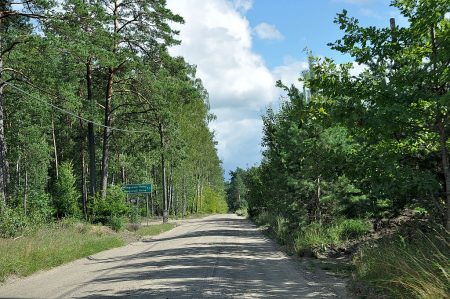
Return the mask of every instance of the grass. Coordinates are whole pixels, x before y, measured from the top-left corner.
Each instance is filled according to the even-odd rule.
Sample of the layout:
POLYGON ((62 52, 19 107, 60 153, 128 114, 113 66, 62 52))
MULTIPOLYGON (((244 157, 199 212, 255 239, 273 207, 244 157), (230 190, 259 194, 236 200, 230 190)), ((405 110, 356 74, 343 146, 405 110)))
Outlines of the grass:
POLYGON ((26 276, 43 269, 47 269, 108 249, 124 245, 124 241, 121 237, 105 227, 95 226, 79 223, 75 224, 60 223, 38 229, 22 237, 14 239, 0 239, 0 281, 4 281, 9 275, 26 276))
MULTIPOLYGON (((354 263, 356 268, 354 289, 362 294, 373 293, 383 293, 389 298, 447 298, 450 293, 450 233, 443 228, 426 232, 416 231, 413 236, 406 238, 399 235, 366 246, 355 256, 354 263)), ((371 297, 366 295, 366 299, 371 297)))
POLYGON ((269 234, 281 244, 289 247, 300 256, 307 255, 314 251, 321 250, 333 245, 338 245, 351 239, 359 238, 369 232, 371 228, 371 224, 362 219, 346 219, 336 220, 332 225, 325 225, 317 223, 313 223, 294 229, 290 228, 289 223, 286 219, 280 216, 275 216, 266 212, 262 212, 253 219, 258 226, 269 228, 269 234))
POLYGON ((135 233, 140 236, 142 237, 147 236, 152 236, 157 235, 166 231, 173 229, 176 225, 172 223, 163 223, 165 224, 161 224, 146 226, 141 226, 135 233))
POLYGON ((153 236, 172 229, 175 225, 171 223, 146 226, 141 227, 134 232, 125 234, 121 233, 117 233, 106 227, 71 221, 64 221, 38 228, 33 231, 29 231, 19 238, 0 238, 0 282, 4 282, 7 277, 12 276, 24 277, 40 270, 44 270, 81 258, 109 249, 122 246, 126 244, 125 238, 127 234, 142 236, 153 236))

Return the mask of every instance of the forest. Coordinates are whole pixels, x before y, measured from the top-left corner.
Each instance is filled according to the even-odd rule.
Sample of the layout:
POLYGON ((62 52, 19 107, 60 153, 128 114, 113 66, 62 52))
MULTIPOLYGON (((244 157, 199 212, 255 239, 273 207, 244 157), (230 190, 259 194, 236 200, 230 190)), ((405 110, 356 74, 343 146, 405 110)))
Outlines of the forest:
POLYGON ((0 8, 0 194, 1 201, 0 230, 2 237, 20 235, 23 229, 56 219, 71 217, 106 224, 120 224, 122 217, 162 215, 164 210, 177 217, 194 214, 227 212, 223 182, 223 170, 217 154, 215 136, 207 125, 216 118, 209 110, 208 94, 200 79, 196 77, 196 67, 188 63, 181 57, 172 57, 168 52, 169 47, 180 43, 172 24, 183 23, 182 17, 171 12, 163 0, 147 1, 94 1, 69 0, 65 1, 1 1, 0 8), (147 205, 143 195, 130 197, 128 203, 121 189, 122 184, 151 183, 153 188, 147 205))
MULTIPOLYGON (((157 219, 167 213, 173 218, 232 212, 248 217, 268 235, 276 239, 286 253, 332 262, 323 266, 350 277, 351 292, 362 298, 447 298, 450 291, 450 157, 450 37, 449 0, 393 0, 392 4, 408 22, 408 27, 398 26, 393 17, 385 28, 365 27, 345 10, 337 14, 334 21, 341 31, 341 37, 328 46, 354 62, 342 64, 307 49, 309 68, 299 75, 299 84, 273 82, 284 94, 279 107, 268 108, 263 115, 262 160, 256 165, 230 171, 230 182, 225 182, 215 134, 209 125, 217 118, 210 110, 209 95, 197 73, 196 67, 181 57, 172 56, 168 49, 181 43, 174 25, 184 23, 183 17, 168 9, 165 0, 23 0, 19 1, 0 1, 0 251, 0 283, 10 275, 23 276, 107 249, 124 245, 124 227, 140 229, 142 218, 157 219), (153 188, 148 195, 126 195, 123 185, 149 183, 153 188)), ((222 224, 230 224, 230 231, 205 231, 203 237, 230 237, 245 228, 251 237, 259 233, 244 217, 229 216, 222 224)), ((237 242, 227 247, 212 249, 214 268, 222 253, 244 245, 237 242)), ((250 244, 244 252, 258 249, 259 244, 250 244)), ((207 250, 214 240, 197 250, 207 250)), ((201 231, 188 236, 201 237, 201 231)))
POLYGON ((448 296, 450 208, 450 168, 449 164, 450 104, 450 19, 443 17, 450 9, 449 1, 417 1, 397 0, 393 4, 411 24, 406 28, 397 26, 393 18, 386 28, 364 27, 344 10, 336 16, 335 22, 342 32, 342 38, 328 45, 333 49, 354 58, 357 64, 364 66, 364 70, 359 74, 352 73, 353 63, 339 64, 327 57, 316 57, 309 51, 309 69, 298 79, 305 84, 303 90, 279 81, 276 85, 285 91, 286 96, 279 109, 268 109, 264 116, 263 158, 259 165, 245 169, 238 168, 230 173, 229 205, 242 214, 248 213, 259 225, 267 225, 279 241, 301 255, 338 256, 342 253, 354 253, 355 277, 397 298, 444 298, 448 296), (359 250, 354 250, 355 240, 381 238, 373 242, 359 250))

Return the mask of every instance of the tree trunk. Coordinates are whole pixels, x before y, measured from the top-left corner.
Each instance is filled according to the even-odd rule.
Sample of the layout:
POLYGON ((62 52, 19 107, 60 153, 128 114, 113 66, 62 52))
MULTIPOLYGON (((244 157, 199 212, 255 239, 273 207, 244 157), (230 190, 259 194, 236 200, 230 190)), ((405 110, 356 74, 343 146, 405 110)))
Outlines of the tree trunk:
POLYGON ((162 123, 160 123, 159 126, 160 143, 161 151, 161 162, 162 180, 163 200, 164 206, 163 215, 165 211, 166 212, 168 213, 168 197, 167 190, 166 171, 165 158, 164 151, 165 147, 164 136, 164 128, 162 123))
MULTIPOLYGON (((110 67, 108 73, 108 79, 106 91, 105 105, 104 128, 103 140, 102 161, 101 193, 102 194, 102 198, 106 198, 106 193, 108 180, 109 160, 109 153, 111 132, 112 116, 111 114, 112 106, 113 86, 115 69, 112 67, 110 67)), ((119 29, 119 10, 121 1, 117 0, 114 1, 113 18, 113 30, 114 34, 117 34, 119 29)), ((118 43, 117 38, 114 38, 112 48, 112 52, 115 53, 117 49, 118 43)))
MULTIPOLYGON (((8 164, 6 156, 7 151, 7 147, 6 143, 4 125, 5 118, 4 109, 4 88, 5 86, 3 82, 0 82, 0 199, 2 206, 2 210, 6 203, 7 194, 8 172, 8 164)), ((0 52, 0 80, 3 80, 3 56, 0 52)), ((0 32, 2 31, 2 24, 1 11, 0 14, 0 32)), ((2 48, 2 37, 0 33, 0 49, 2 48)))
POLYGON ((154 214, 154 205, 153 190, 150 194, 151 206, 151 215, 153 218, 154 214))
MULTIPOLYGON (((86 165, 85 164, 85 154, 84 150, 85 134, 81 133, 80 140, 80 152, 81 172, 81 184, 82 198, 82 202, 83 212, 85 216, 86 221, 87 219, 87 190, 85 174, 86 165)), ((82 132, 83 132, 83 123, 81 119, 80 121, 80 132, 82 132)))
POLYGON ((24 200, 24 215, 27 216, 27 204, 28 188, 28 173, 29 172, 25 171, 25 183, 24 200))
POLYGON ((200 188, 199 179, 197 180, 196 191, 196 213, 198 216, 199 208, 199 204, 200 188))
POLYGON ((55 166, 56 179, 58 179, 59 175, 58 162, 57 148, 55 132, 54 119, 52 114, 51 126, 52 124, 52 136, 54 152, 55 166))
MULTIPOLYGON (((96 165, 95 142, 95 137, 94 126, 92 122, 88 122, 88 142, 89 164, 89 172, 90 176, 89 187, 89 195, 94 196, 96 192, 96 165)), ((90 57, 86 63, 87 100, 90 104, 90 108, 93 110, 95 107, 95 101, 92 94, 92 61, 90 57)), ((90 118, 93 118, 93 113, 90 113, 90 118)))
POLYGON ((200 213, 202 216, 203 212, 203 198, 202 200, 203 196, 203 185, 201 182, 200 185, 199 195, 200 201, 200 213))
POLYGON ((185 178, 183 175, 182 191, 183 189, 182 206, 182 216, 183 218, 186 214, 187 202, 186 185, 185 182, 185 178))
POLYGON ((110 114, 112 102, 113 84, 114 71, 111 67, 109 71, 107 89, 105 103, 104 127, 103 138, 102 163, 101 191, 102 198, 106 198, 106 192, 108 179, 109 161, 110 138, 111 132, 111 116, 110 114))
POLYGON ((446 144, 447 142, 447 138, 444 124, 442 120, 438 123, 438 127, 440 139, 441 155, 442 167, 444 175, 445 185, 445 196, 446 204, 445 225, 447 230, 450 231, 450 173, 449 158, 449 154, 448 149, 446 144))

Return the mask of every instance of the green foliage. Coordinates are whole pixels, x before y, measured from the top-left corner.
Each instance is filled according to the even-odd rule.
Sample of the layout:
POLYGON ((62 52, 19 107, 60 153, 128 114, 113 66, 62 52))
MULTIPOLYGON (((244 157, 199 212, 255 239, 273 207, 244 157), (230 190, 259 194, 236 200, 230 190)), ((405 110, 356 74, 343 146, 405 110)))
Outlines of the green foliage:
POLYGON ((384 293, 391 298, 447 298, 450 291, 450 255, 449 232, 441 228, 427 233, 419 230, 413 233, 413 237, 406 237, 399 235, 365 246, 355 257, 354 262, 356 269, 356 278, 358 282, 363 282, 379 292, 384 293))
POLYGON ((63 162, 59 168, 59 176, 55 184, 55 189, 53 197, 53 203, 58 217, 63 217, 72 216, 79 217, 81 213, 79 206, 79 201, 80 195, 76 187, 76 178, 73 172, 73 167, 72 163, 68 162, 63 162))
POLYGON ((5 206, 0 214, 0 238, 7 238, 14 237, 22 233, 27 226, 27 222, 26 218, 21 210, 17 209, 13 209, 5 206))
POLYGON ((108 219, 108 226, 112 229, 117 232, 122 230, 124 226, 124 223, 122 218, 114 215, 108 219))
POLYGON ((222 213, 226 213, 228 210, 227 202, 225 198, 225 195, 223 191, 219 189, 214 189, 209 186, 205 186, 203 192, 204 196, 203 211, 204 212, 208 214, 222 213))
POLYGON ((126 202, 126 195, 119 186, 112 185, 107 191, 107 195, 104 199, 98 196, 91 199, 90 208, 90 212, 92 219, 93 223, 99 223, 108 224, 113 218, 126 216, 130 209, 126 202))
POLYGON ((140 214, 139 207, 137 206, 132 206, 129 210, 129 219, 131 223, 136 224, 140 224, 141 220, 141 216, 140 214))

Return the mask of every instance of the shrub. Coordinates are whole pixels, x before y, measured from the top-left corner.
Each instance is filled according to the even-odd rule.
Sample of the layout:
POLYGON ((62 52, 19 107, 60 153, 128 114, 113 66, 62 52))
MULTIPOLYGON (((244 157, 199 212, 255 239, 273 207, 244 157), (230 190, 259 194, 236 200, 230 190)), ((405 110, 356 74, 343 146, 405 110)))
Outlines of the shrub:
POLYGON ((73 172, 73 168, 72 163, 68 162, 63 162, 59 167, 59 176, 56 182, 55 187, 53 202, 56 209, 56 213, 58 217, 62 217, 71 216, 79 217, 81 213, 79 206, 79 201, 80 195, 76 187, 76 178, 73 172))
POLYGON ((108 221, 108 226, 112 229, 117 232, 123 229, 124 225, 122 218, 117 216, 111 216, 108 221))
POLYGON ((95 197, 90 201, 89 208, 91 215, 91 220, 96 223, 108 224, 110 220, 113 216, 118 217, 122 217, 128 214, 129 208, 126 202, 126 195, 119 186, 111 186, 107 191, 107 195, 105 199, 98 196, 95 197))
POLYGON ((28 205, 29 215, 28 213, 29 218, 29 222, 35 225, 41 225, 46 223, 50 220, 52 215, 55 213, 55 209, 51 205, 51 200, 49 194, 42 192, 31 192, 29 195, 28 205))
POLYGON ((27 225, 27 221, 24 215, 22 210, 9 208, 10 207, 4 207, 2 212, 0 214, 0 237, 6 238, 13 237, 21 234, 27 225))

